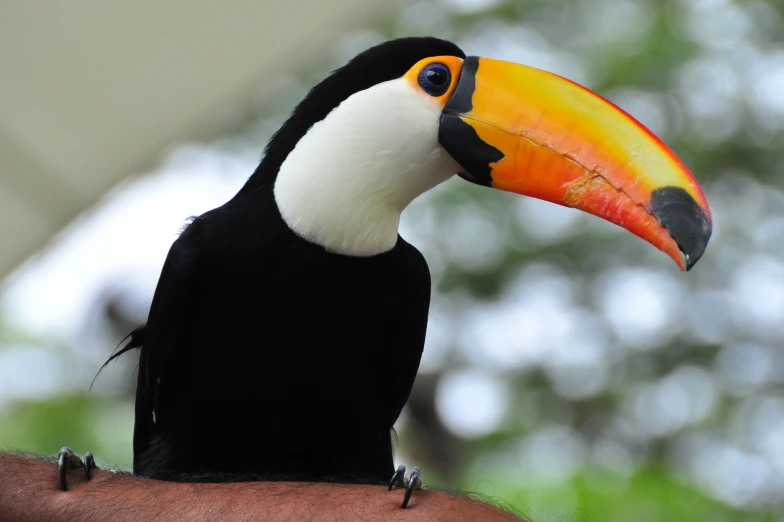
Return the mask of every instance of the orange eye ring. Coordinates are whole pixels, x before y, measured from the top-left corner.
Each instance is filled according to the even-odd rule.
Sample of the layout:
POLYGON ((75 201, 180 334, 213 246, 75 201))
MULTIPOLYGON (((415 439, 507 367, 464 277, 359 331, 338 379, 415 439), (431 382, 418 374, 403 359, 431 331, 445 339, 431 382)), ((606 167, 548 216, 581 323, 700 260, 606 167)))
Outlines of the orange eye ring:
POLYGON ((412 88, 437 101, 441 106, 445 105, 446 101, 450 98, 458 82, 463 63, 463 59, 453 56, 439 56, 422 59, 417 63, 402 77, 408 81, 412 88), (429 71, 447 73, 446 76, 449 82, 445 89, 428 89, 427 74, 429 71))

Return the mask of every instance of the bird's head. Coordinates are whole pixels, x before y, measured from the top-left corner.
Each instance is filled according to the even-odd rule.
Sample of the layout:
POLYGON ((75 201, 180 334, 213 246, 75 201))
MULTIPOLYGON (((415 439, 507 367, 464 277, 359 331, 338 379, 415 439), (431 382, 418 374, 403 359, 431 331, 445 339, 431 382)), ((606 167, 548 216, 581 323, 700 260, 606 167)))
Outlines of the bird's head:
POLYGON ((682 269, 690 269, 702 255, 711 234, 711 214, 707 200, 691 172, 666 145, 634 118, 593 92, 557 75, 518 64, 464 54, 455 44, 432 38, 409 38, 389 41, 363 52, 315 87, 271 140, 259 169, 243 190, 274 180, 275 199, 285 221, 296 233, 335 252, 368 257, 391 249, 396 241, 400 214, 415 197, 456 174, 474 183, 577 208, 623 227, 670 255, 682 269))

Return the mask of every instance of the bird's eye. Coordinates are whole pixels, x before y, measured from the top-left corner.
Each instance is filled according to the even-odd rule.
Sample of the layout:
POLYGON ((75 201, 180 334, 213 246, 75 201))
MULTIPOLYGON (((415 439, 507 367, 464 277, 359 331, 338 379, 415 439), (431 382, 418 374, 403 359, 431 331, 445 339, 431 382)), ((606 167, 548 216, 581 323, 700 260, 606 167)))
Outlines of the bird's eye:
POLYGON ((449 69, 446 65, 439 63, 431 63, 422 69, 418 76, 418 83, 423 90, 430 95, 436 97, 443 95, 449 88, 451 81, 451 74, 449 69))

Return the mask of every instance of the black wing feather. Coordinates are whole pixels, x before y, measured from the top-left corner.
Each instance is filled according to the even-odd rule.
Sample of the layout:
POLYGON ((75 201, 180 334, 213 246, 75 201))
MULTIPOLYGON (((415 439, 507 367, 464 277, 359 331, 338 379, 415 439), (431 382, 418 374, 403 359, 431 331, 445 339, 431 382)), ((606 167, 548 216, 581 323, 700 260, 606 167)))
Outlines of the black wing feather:
POLYGON ((141 346, 136 399, 136 418, 134 434, 134 454, 138 456, 146 451, 156 434, 155 423, 161 421, 158 407, 159 387, 166 377, 167 366, 189 331, 189 320, 197 301, 195 294, 204 283, 200 276, 198 255, 200 231, 200 223, 194 220, 173 244, 166 258, 151 306, 148 321, 138 339, 134 337, 124 351, 135 346, 141 346))

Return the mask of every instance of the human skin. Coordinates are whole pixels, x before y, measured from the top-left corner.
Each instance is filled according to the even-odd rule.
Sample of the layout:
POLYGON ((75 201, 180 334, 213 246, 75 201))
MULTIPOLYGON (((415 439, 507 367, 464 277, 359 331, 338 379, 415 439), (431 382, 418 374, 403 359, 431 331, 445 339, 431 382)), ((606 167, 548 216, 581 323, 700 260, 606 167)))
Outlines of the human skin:
POLYGON ((460 495, 440 491, 422 490, 415 492, 408 508, 401 510, 402 490, 388 492, 384 486, 291 482, 188 483, 165 482, 101 470, 94 470, 91 480, 87 481, 80 469, 69 471, 69 491, 60 490, 57 469, 53 459, 41 459, 19 454, 0 453, 0 521, 95 521, 156 520, 177 521, 222 520, 243 521, 248 520, 269 522, 296 520, 331 521, 374 520, 395 521, 521 521, 518 517, 491 505, 460 495))

